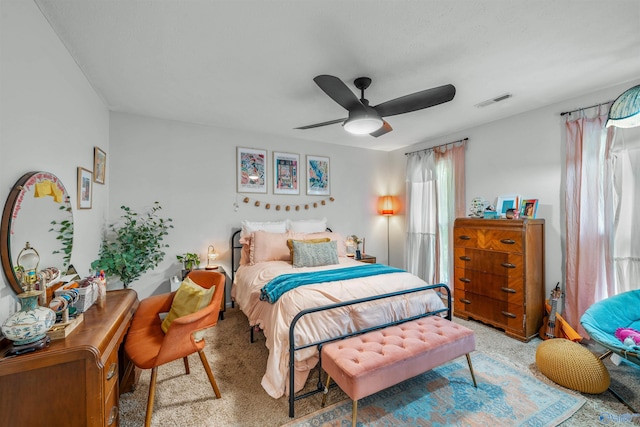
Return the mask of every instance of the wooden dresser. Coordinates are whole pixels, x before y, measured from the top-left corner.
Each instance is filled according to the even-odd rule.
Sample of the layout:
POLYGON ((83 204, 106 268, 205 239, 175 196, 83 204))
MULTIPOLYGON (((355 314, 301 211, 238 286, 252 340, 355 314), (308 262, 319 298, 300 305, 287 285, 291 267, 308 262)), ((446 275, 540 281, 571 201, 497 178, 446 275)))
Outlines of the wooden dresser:
MULTIPOLYGON (((65 339, 53 340, 48 348, 18 356, 0 359, 0 426, 114 426, 118 425, 118 406, 121 389, 131 386, 135 378, 133 364, 128 361, 121 346, 138 303, 137 294, 132 289, 108 291, 104 308, 95 304, 84 313, 83 322, 65 339)), ((10 343, 5 339, 2 343, 1 355, 10 343)))
POLYGON ((544 219, 509 220, 505 219, 474 219, 460 218, 455 220, 454 233, 454 315, 466 319, 472 318, 504 330, 507 335, 526 342, 537 335, 541 326, 544 313, 545 284, 544 257, 544 219))

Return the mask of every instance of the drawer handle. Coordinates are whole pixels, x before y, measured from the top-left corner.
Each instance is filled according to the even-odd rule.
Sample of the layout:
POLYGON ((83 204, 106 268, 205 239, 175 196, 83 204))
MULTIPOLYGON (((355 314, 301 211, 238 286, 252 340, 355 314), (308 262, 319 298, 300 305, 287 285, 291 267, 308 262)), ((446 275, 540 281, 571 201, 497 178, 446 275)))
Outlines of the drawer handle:
POLYGON ((460 256, 459 259, 463 261, 471 261, 471 258, 467 256, 460 256))
POLYGON ((460 298, 459 301, 465 304, 471 304, 471 301, 467 299, 460 298))
POLYGON ((511 318, 515 318, 518 317, 514 314, 509 312, 503 311, 501 311, 502 314, 507 317, 511 318))
POLYGON ((115 405, 111 408, 110 412, 109 417, 107 421, 107 425, 112 425, 116 421, 118 414, 118 407, 119 406, 115 405))
POLYGON ((118 364, 117 363, 113 363, 110 367, 107 374, 106 379, 109 380, 113 378, 117 372, 118 368, 118 364))
POLYGON ((501 267, 502 266, 505 268, 509 268, 511 269, 516 268, 516 265, 511 263, 501 263, 501 267))
POLYGON ((462 240, 471 240, 471 237, 466 235, 461 235, 459 238, 462 240))
POLYGON ((458 279, 460 280, 459 281, 463 282, 464 283, 470 283, 471 281, 471 279, 463 277, 462 277, 458 279))
POLYGON ((503 239, 499 241, 502 243, 507 244, 515 244, 515 241, 511 239, 503 239))
POLYGON ((507 293, 511 293, 515 294, 517 291, 514 289, 505 287, 501 287, 501 289, 502 291, 507 293))

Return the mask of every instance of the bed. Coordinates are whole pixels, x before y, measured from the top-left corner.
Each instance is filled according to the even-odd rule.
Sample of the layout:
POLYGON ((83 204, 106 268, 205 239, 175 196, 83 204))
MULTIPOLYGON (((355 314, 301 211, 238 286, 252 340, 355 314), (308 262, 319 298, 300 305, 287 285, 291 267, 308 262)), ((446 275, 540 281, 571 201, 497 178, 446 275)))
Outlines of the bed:
POLYGON ((288 221, 284 227, 251 227, 243 222, 243 227, 232 232, 232 299, 248 318, 249 326, 263 330, 269 352, 266 370, 261 383, 267 393, 275 399, 287 394, 291 397, 303 388, 311 370, 318 363, 318 346, 306 345, 363 330, 446 309, 439 294, 431 289, 426 289, 427 283, 410 273, 378 264, 365 264, 346 256, 344 240, 340 234, 311 227, 292 228, 288 221), (338 279, 307 284, 287 290, 270 302, 265 290, 274 279, 286 276, 310 276, 311 274, 338 279), (316 248, 326 244, 337 248, 337 263, 309 266, 299 264, 300 258, 291 246, 316 248), (380 295, 397 293, 417 288, 424 290, 353 304, 349 303, 380 295), (355 270, 362 274, 368 267, 380 269, 382 273, 350 278, 355 270), (294 367, 294 375, 290 377, 290 343, 295 350, 291 363, 294 367), (290 332, 296 343, 291 343, 289 338, 291 322, 296 318, 295 332, 290 332), (298 316, 300 312, 312 310, 303 317, 298 316), (313 311, 316 307, 328 307, 332 308, 313 311), (293 385, 294 393, 288 392, 293 385), (339 278, 345 273, 347 278, 339 278))

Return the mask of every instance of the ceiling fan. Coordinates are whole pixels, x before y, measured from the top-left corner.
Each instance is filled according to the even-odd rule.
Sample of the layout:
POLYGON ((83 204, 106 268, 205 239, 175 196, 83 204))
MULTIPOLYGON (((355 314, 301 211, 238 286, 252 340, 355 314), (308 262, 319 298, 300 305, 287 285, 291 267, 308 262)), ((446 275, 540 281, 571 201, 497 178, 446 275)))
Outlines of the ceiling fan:
POLYGON ((332 99, 348 111, 348 117, 300 127, 294 129, 309 129, 334 124, 341 123, 348 132, 356 134, 369 134, 375 137, 379 137, 393 130, 389 123, 381 118, 415 111, 451 101, 454 97, 456 92, 455 86, 449 84, 417 92, 391 100, 371 107, 368 100, 364 98, 364 91, 371 85, 371 79, 367 77, 359 77, 354 80, 354 86, 362 92, 360 100, 338 77, 328 75, 320 75, 313 78, 317 85, 332 99))

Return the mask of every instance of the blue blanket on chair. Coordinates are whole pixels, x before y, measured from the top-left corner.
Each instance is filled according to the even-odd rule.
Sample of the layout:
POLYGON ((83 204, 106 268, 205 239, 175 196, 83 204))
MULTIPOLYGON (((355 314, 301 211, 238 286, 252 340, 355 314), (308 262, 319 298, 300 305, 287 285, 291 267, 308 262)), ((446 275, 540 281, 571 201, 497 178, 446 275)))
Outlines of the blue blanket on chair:
POLYGON ((404 272, 404 270, 381 264, 364 264, 366 265, 352 267, 318 271, 287 274, 281 275, 273 279, 261 289, 260 300, 274 303, 286 292, 290 290, 304 285, 351 279, 399 272, 404 272))

